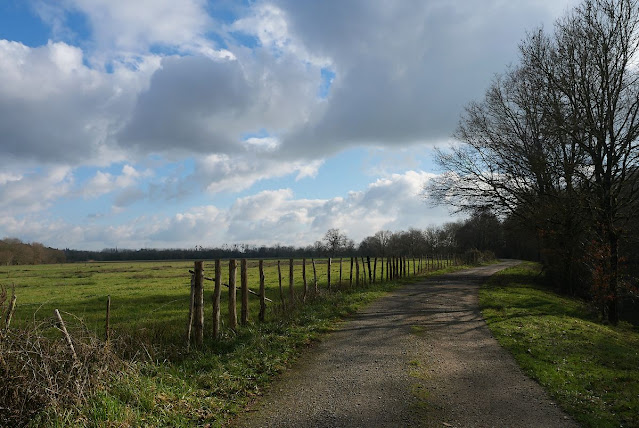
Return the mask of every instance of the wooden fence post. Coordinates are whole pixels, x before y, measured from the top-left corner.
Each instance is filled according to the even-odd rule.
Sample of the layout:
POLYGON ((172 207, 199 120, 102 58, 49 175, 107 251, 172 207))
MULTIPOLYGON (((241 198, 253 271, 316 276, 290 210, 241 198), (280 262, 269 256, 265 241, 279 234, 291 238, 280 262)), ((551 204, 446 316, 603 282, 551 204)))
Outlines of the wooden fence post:
POLYGON ((366 287, 366 267, 363 255, 361 258, 362 266, 362 286, 366 287))
POLYGON ((356 288, 359 287, 360 278, 359 271, 359 262, 357 257, 355 257, 355 268, 356 276, 355 274, 356 282, 355 284, 356 288))
POLYGON ((350 259, 350 263, 349 282, 349 288, 352 289, 353 285, 353 267, 354 261, 352 256, 350 259))
POLYGON ((266 307, 265 294, 265 282, 263 264, 263 260, 259 260, 259 266, 260 288, 259 292, 260 296, 260 304, 259 321, 264 322, 265 318, 266 307))
POLYGON ((189 310, 187 329, 187 353, 190 349, 190 346, 192 331, 194 312, 195 288, 195 275, 194 271, 191 275, 190 289, 189 310))
POLYGON ((328 289, 330 292, 331 288, 331 270, 332 260, 329 256, 327 264, 327 273, 328 289))
POLYGON ((377 264, 377 257, 374 258, 373 271, 373 283, 376 283, 377 264))
POLYGON ((340 257, 339 262, 339 285, 340 289, 342 287, 343 267, 343 259, 344 258, 340 257))
POLYGON ((303 264, 302 268, 303 286, 303 302, 305 302, 307 297, 308 289, 306 274, 306 258, 303 258, 302 262, 303 264))
POLYGON ((371 268, 371 261, 370 256, 366 256, 368 272, 368 278, 369 282, 368 283, 369 285, 372 284, 373 280, 373 276, 371 268))
POLYGON ((203 261, 196 261, 194 264, 194 304, 193 308, 194 322, 194 332, 196 344, 201 347, 203 341, 203 326, 204 322, 203 297, 203 285, 204 281, 203 276, 203 261))
POLYGON ((233 331, 237 331, 237 325, 236 290, 236 280, 237 262, 234 258, 229 261, 229 294, 228 298, 229 318, 229 326, 233 331))
POLYGON ((241 263, 241 296, 242 300, 241 315, 241 323, 243 326, 248 324, 249 316, 249 298, 248 277, 247 260, 242 258, 241 263))
POLYGON ((214 289, 212 299, 212 309, 213 307, 212 316, 213 327, 212 329, 213 339, 219 339, 220 323, 220 306, 221 284, 221 262, 219 259, 215 259, 215 266, 214 289))
POLYGON ((108 295, 107 298, 106 312, 105 329, 105 343, 108 344, 110 337, 110 320, 111 300, 110 295, 108 295))
POLYGON ((289 259, 289 293, 290 305, 294 305, 295 302, 294 297, 294 259, 290 258, 292 259, 289 259))
POLYGON ((279 288, 280 300, 281 304, 283 307, 285 303, 284 301, 282 285, 282 281, 281 268, 280 260, 277 261, 278 279, 279 288))
POLYGON ((314 292, 316 296, 318 293, 318 283, 317 278, 316 265, 314 259, 312 258, 313 275, 314 279, 314 292))

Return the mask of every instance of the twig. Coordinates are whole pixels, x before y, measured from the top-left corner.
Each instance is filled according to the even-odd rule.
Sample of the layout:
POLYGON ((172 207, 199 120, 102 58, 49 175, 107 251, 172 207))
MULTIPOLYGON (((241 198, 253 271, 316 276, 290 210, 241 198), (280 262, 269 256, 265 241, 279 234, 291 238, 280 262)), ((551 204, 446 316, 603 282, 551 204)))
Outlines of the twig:
POLYGON ((76 353, 70 336, 67 330, 63 320, 60 314, 58 309, 55 309, 54 312, 58 321, 60 325, 60 330, 61 330, 72 353, 75 363, 79 363, 79 361, 76 353))

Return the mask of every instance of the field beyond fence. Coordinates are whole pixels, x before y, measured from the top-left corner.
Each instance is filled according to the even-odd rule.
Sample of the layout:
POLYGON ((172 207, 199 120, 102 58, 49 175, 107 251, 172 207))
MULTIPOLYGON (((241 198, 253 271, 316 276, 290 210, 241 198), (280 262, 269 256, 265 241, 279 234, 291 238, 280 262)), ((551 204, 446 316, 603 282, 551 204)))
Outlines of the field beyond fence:
MULTIPOLYGON (((0 331, 1 353, 20 359, 26 346, 9 347, 8 340, 34 339, 26 347, 56 350, 52 359, 20 360, 20 364, 35 374, 34 364, 40 366, 44 374, 49 370, 66 374, 65 383, 59 382, 51 387, 75 390, 80 379, 83 390, 38 395, 39 403, 27 403, 33 398, 32 385, 45 390, 44 377, 34 375, 31 385, 24 385, 23 407, 36 415, 44 407, 54 405, 55 421, 69 404, 73 408, 101 390, 110 391, 114 388, 91 376, 92 370, 107 379, 123 370, 123 365, 112 359, 149 364, 155 377, 165 370, 172 373, 156 381, 163 385, 177 375, 170 367, 174 364, 192 366, 192 352, 216 359, 234 358, 239 343, 256 340, 274 342, 274 351, 259 350, 259 367, 250 368, 256 375, 242 375, 229 386, 222 386, 226 380, 208 392, 221 409, 238 407, 249 392, 245 391, 225 404, 220 404, 220 390, 238 388, 238 381, 247 388, 263 376, 272 376, 293 353, 282 346, 296 346, 312 337, 330 319, 372 298, 386 283, 394 284, 418 275, 443 269, 461 263, 458 257, 437 255, 428 257, 378 258, 371 257, 292 260, 222 260, 191 262, 126 262, 0 267, 0 283, 6 291, 4 304, 0 300, 0 331), (305 327, 285 327, 296 316, 305 327), (263 360, 262 352, 275 352, 268 362, 263 360), (17 298, 14 311, 10 306, 12 291, 17 298), (336 307, 326 312, 326 304, 336 307)), ((119 380, 116 385, 119 409, 145 408, 158 399, 157 387, 140 394, 150 402, 145 404, 127 393, 123 398, 119 380)), ((127 415, 100 414, 96 420, 144 420, 143 415, 127 415)), ((180 414, 186 427, 193 421, 188 412, 180 414)), ((228 376, 209 369, 206 376, 228 376)), ((128 375, 132 379, 146 379, 145 374, 128 375)), ((1 393, 14 393, 6 383, 1 393)), ((14 379, 23 379, 22 374, 10 372, 14 379)), ((147 386, 136 384, 128 387, 138 390, 147 386)), ((25 415, 12 416, 3 416, 23 420, 25 415)), ((158 421, 164 420, 162 415, 156 415, 158 421)))

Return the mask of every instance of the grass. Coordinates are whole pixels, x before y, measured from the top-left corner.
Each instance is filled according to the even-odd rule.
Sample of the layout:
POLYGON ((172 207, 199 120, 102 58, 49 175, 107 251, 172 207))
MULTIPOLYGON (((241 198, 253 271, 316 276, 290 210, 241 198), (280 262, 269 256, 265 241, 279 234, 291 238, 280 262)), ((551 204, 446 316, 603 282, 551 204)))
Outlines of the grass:
POLYGON ((539 382, 559 404, 581 424, 587 427, 639 427, 639 330, 628 323, 615 326, 601 324, 589 306, 582 301, 558 295, 543 285, 539 265, 527 263, 501 272, 494 276, 480 291, 480 303, 483 314, 491 330, 502 346, 510 351, 524 371, 539 382))
MULTIPOLYGON (((50 266, 4 267, 0 269, 0 284, 15 284, 19 303, 12 328, 38 320, 50 318, 54 307, 66 312, 70 323, 83 322, 99 336, 103 334, 106 296, 111 295, 114 336, 127 343, 126 350, 137 346, 137 358, 130 350, 128 368, 120 373, 113 373, 113 379, 93 394, 86 403, 67 409, 48 409, 31 422, 32 426, 224 426, 253 399, 262 394, 273 377, 290 365, 311 344, 323 334, 332 330, 340 320, 401 284, 416 279, 412 278, 350 290, 345 284, 338 292, 326 293, 326 264, 317 265, 320 294, 303 305, 286 305, 284 310, 277 304, 272 304, 265 323, 257 323, 257 298, 251 298, 251 323, 234 333, 224 328, 220 341, 207 337, 203 346, 186 354, 184 338, 188 313, 189 273, 193 263, 179 262, 148 262, 144 263, 94 263, 50 266)), ((270 260, 266 265, 267 296, 278 303, 279 297, 276 263, 270 260)), ((258 289, 257 261, 249 263, 249 285, 254 290, 258 289)), ((284 296, 288 298, 288 260, 282 262, 284 296)), ((301 265, 295 261, 296 295, 301 295, 301 265)), ((205 283, 205 308, 210 318, 211 283, 205 283)), ((339 264, 333 262, 332 278, 335 283, 339 277, 339 264)), ((213 262, 204 265, 205 276, 213 276, 213 262)), ((351 263, 343 263, 343 277, 346 284, 351 263)), ((311 284, 312 268, 309 262, 306 274, 311 284)), ((226 303, 222 302, 222 320, 226 319, 226 303)), ((436 272, 450 271, 456 268, 447 268, 436 272)))

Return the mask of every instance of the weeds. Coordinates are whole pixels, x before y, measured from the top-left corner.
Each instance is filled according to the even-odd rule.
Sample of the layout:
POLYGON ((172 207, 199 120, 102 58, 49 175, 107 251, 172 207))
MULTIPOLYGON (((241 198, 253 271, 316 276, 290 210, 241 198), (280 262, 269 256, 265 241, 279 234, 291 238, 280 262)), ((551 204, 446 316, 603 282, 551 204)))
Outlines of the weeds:
MULTIPOLYGON (((34 323, 31 327, 4 328, 0 334, 0 377, 2 381, 0 388, 0 426, 24 426, 30 423, 34 416, 46 410, 53 418, 62 419, 70 416, 75 408, 84 404, 97 388, 103 387, 111 373, 122 370, 123 365, 113 352, 91 334, 81 325, 74 325, 70 330, 77 358, 72 357, 68 346, 60 336, 54 334, 55 324, 52 318, 46 322, 34 323)), ((0 294, 0 312, 4 317, 9 310, 6 297, 6 291, 4 288, 0 294)))

